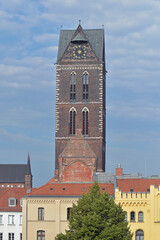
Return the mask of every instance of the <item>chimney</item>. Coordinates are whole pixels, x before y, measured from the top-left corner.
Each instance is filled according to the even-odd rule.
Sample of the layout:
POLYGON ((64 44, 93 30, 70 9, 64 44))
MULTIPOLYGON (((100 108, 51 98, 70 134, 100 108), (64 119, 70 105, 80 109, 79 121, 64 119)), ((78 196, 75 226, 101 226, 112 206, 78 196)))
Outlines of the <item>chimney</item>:
POLYGON ((123 168, 121 168, 121 164, 118 164, 116 170, 116 176, 123 176, 123 168))

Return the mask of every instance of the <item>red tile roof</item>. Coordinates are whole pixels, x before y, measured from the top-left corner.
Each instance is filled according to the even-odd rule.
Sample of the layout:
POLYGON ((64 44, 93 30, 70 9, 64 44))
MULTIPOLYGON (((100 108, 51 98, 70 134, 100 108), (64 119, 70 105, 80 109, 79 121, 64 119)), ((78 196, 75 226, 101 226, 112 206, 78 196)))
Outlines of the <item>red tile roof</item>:
POLYGON ((150 189, 150 185, 155 185, 153 186, 158 187, 160 184, 160 179, 117 179, 117 187, 123 192, 128 192, 132 191, 131 189, 133 189, 133 193, 134 192, 147 192, 147 189, 150 189))
POLYGON ((17 212, 21 212, 22 211, 22 207, 20 205, 20 200, 26 193, 28 189, 24 188, 10 188, 7 190, 2 194, 1 193, 0 200, 0 212, 5 211, 17 212), (16 207, 9 207, 8 204, 8 199, 13 197, 14 198, 16 198, 17 202, 16 207))
MULTIPOLYGON (((31 191, 31 192, 25 195, 36 196, 75 196, 80 196, 84 193, 86 193, 90 190, 88 189, 94 184, 90 183, 47 183, 47 184, 41 187, 31 191)), ((108 193, 113 196, 114 194, 114 184, 103 183, 98 185, 101 187, 102 191, 106 191, 108 193)))

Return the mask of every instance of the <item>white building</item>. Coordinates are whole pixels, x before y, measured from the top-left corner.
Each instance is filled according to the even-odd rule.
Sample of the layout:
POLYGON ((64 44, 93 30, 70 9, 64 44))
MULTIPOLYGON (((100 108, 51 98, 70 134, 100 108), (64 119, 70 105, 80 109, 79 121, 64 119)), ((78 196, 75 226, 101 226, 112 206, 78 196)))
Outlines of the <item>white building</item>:
POLYGON ((0 240, 22 240, 22 198, 26 193, 27 189, 23 188, 24 189, 20 188, 19 189, 13 188, 14 189, 9 189, 2 194, 0 196, 0 240))

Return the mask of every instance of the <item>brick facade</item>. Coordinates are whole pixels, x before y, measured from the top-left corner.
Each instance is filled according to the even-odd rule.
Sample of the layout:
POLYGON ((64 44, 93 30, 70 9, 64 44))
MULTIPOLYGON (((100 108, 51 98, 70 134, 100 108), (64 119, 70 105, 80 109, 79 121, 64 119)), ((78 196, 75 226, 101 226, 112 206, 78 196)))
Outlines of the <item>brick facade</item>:
MULTIPOLYGON (((56 77, 56 146, 55 169, 55 176, 56 180, 62 182, 67 181, 71 182, 92 181, 93 172, 98 171, 105 171, 105 70, 104 47, 103 48, 103 60, 98 58, 95 53, 93 44, 91 45, 84 32, 80 24, 77 29, 73 34, 72 39, 80 33, 82 37, 87 40, 75 42, 70 41, 68 45, 66 46, 61 58, 57 60, 56 77), (70 99, 70 76, 73 71, 76 76, 76 95, 75 99, 70 99), (70 136, 69 126, 70 122, 69 117, 69 111, 73 108, 76 114, 75 127, 75 134, 70 136), (89 78, 88 91, 88 99, 83 100, 83 86, 82 77, 85 72, 87 73, 89 78), (82 113, 84 108, 88 110, 88 135, 82 135, 83 115, 82 113), (86 53, 85 57, 79 57, 77 60, 73 55, 75 45, 84 47, 86 53), (76 152, 67 152, 64 158, 68 144, 72 144, 77 148, 81 149, 77 158, 76 152), (87 154, 92 152, 92 153, 88 161, 87 154), (87 146, 87 150, 85 150, 84 146, 87 146), (86 155, 83 154, 86 151, 86 155)), ((61 51, 62 43, 59 47, 59 52, 61 51)), ((70 34, 70 31, 66 32, 70 34)))

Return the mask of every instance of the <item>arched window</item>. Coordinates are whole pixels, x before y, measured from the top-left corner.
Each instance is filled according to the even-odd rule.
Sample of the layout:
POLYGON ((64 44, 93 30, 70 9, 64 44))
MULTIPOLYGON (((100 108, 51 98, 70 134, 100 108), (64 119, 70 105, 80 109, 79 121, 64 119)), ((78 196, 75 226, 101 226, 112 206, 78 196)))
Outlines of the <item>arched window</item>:
POLYGON ((136 240, 144 240, 144 232, 141 230, 137 230, 136 233, 136 240))
POLYGON ((71 110, 69 112, 69 132, 71 135, 75 135, 76 131, 76 112, 75 108, 71 108, 71 110))
POLYGON ((38 220, 44 220, 44 208, 38 208, 38 220))
POLYGON ((88 118, 89 112, 87 108, 84 108, 82 111, 83 119, 82 134, 84 135, 88 135, 88 118))
POLYGON ((89 74, 86 72, 84 72, 83 75, 82 79, 83 77, 83 100, 87 100, 89 96, 88 97, 88 92, 89 78, 89 74))
POLYGON ((143 212, 141 210, 138 214, 138 220, 139 222, 143 222, 143 212))
POLYGON ((70 98, 71 100, 75 100, 76 98, 76 73, 74 72, 73 71, 70 75, 70 98))
POLYGON ((135 222, 135 212, 133 210, 130 214, 130 220, 131 222, 135 222))
POLYGON ((37 240, 45 240, 45 231, 41 230, 38 230, 37 233, 37 240))
POLYGON ((124 215, 125 213, 124 221, 127 221, 127 212, 125 210, 124 215))

